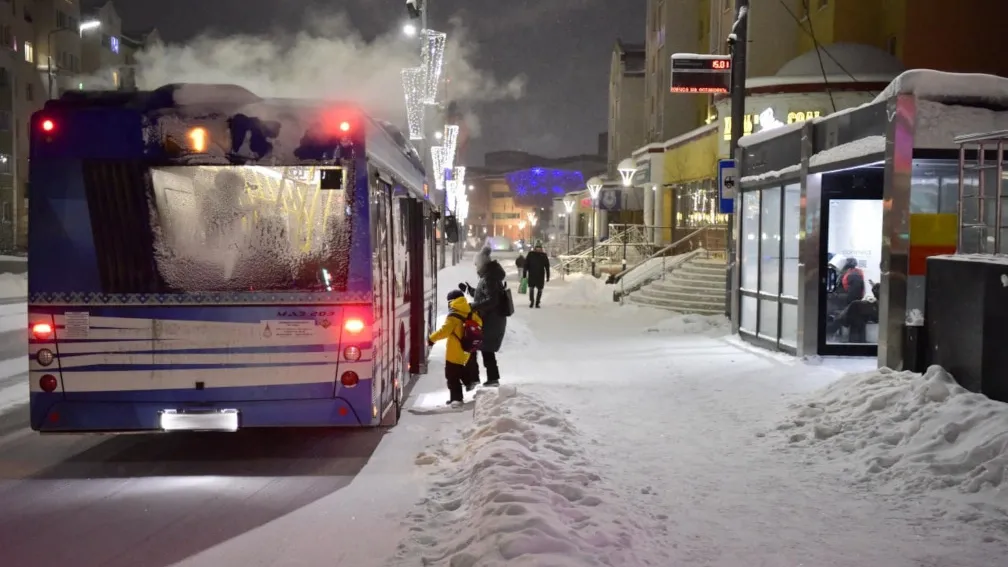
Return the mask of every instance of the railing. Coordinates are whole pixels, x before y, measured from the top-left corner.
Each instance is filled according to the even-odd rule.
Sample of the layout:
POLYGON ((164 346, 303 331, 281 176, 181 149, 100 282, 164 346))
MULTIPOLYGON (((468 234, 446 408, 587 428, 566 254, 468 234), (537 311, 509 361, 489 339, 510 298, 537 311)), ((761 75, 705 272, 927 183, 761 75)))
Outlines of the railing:
POLYGON ((726 227, 720 226, 702 227, 653 253, 642 261, 612 276, 608 282, 618 284, 619 289, 614 292, 614 301, 622 300, 625 296, 658 279, 665 279, 666 275, 686 262, 701 254, 707 257, 725 257, 726 235, 726 227))
POLYGON ((644 241, 643 225, 610 225, 610 238, 575 254, 560 256, 560 267, 562 275, 573 272, 590 272, 593 264, 610 265, 615 262, 623 266, 627 259, 636 254, 641 255, 646 254, 646 247, 651 246, 644 241), (624 227, 623 230, 611 230, 615 227, 624 227))

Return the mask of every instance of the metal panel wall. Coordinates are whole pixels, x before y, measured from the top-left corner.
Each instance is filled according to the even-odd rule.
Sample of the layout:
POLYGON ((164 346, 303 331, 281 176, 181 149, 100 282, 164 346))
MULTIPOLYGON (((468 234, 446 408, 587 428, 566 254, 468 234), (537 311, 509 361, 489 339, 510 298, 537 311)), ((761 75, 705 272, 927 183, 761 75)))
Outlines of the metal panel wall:
POLYGON ((883 228, 880 303, 880 323, 878 347, 878 366, 899 369, 903 366, 903 338, 906 318, 907 282, 909 263, 910 198, 913 156, 913 145, 916 122, 916 101, 912 95, 900 95, 889 100, 887 111, 888 123, 886 148, 883 228))
POLYGON ((801 175, 801 195, 800 224, 803 228, 799 246, 799 287, 797 349, 798 356, 815 355, 818 350, 818 331, 820 271, 821 210, 822 204, 822 174, 808 175, 809 161, 815 150, 814 146, 815 126, 810 120, 802 128, 801 175))

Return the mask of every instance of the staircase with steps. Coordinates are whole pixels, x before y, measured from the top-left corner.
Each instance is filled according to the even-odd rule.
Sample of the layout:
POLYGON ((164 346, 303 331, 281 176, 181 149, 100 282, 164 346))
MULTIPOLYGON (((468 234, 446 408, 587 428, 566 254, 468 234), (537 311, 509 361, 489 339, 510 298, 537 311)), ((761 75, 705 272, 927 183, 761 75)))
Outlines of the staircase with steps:
POLYGON ((664 279, 655 280, 629 295, 629 300, 636 304, 656 307, 682 313, 713 314, 723 314, 725 310, 725 276, 727 267, 724 258, 703 257, 697 256, 665 275, 664 279))

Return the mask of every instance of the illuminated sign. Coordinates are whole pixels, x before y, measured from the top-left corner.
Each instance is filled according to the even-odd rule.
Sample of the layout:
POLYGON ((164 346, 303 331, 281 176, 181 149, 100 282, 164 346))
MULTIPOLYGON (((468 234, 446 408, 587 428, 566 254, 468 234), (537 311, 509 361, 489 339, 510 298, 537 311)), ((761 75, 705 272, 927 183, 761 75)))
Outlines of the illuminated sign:
MULTIPOLYGON (((802 111, 788 111, 785 123, 780 122, 775 116, 772 109, 768 108, 759 114, 749 114, 745 116, 743 135, 749 135, 754 133, 763 131, 786 124, 792 124, 812 119, 821 116, 821 111, 814 111, 810 110, 802 111)), ((732 122, 730 116, 723 119, 724 130, 723 139, 730 142, 731 136, 731 130, 732 122)))
POLYGON ((671 79, 670 92, 684 94, 726 94, 730 92, 731 78, 731 60, 729 56, 678 53, 671 56, 671 79))

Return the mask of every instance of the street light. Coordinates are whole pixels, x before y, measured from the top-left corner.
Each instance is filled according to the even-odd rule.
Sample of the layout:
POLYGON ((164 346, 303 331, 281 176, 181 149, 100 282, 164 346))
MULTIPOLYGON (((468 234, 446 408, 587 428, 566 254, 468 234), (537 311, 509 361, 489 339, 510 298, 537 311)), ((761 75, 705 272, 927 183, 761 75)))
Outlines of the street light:
POLYGON ((586 187, 589 192, 592 202, 592 239, 591 272, 593 277, 596 277, 596 257, 597 235, 597 200, 604 183, 601 177, 596 176, 589 179, 586 184, 586 187))
POLYGON ((571 248, 570 244, 571 228, 571 216, 576 202, 571 199, 565 199, 563 202, 566 211, 567 247, 567 253, 569 256, 571 248))
POLYGON ((47 67, 48 89, 48 98, 53 99, 53 83, 54 79, 52 51, 52 39, 55 34, 70 31, 77 31, 79 36, 83 38, 84 32, 100 28, 101 24, 100 20, 89 20, 80 23, 77 30, 70 28, 59 28, 51 30, 47 35, 47 67))
POLYGON ((412 38, 416 36, 418 32, 416 25, 410 22, 403 25, 402 31, 405 36, 412 38))
POLYGON ((630 187, 632 184, 632 179, 637 168, 632 158, 626 158, 620 162, 617 169, 620 174, 623 187, 630 187))

